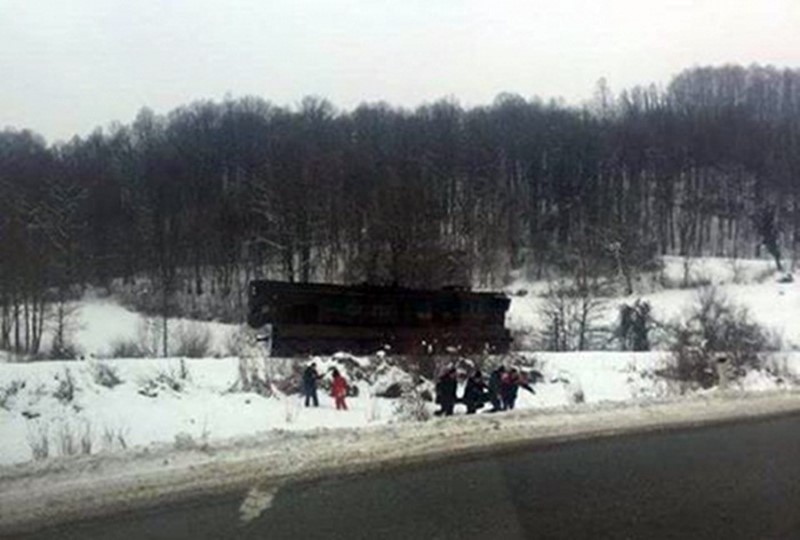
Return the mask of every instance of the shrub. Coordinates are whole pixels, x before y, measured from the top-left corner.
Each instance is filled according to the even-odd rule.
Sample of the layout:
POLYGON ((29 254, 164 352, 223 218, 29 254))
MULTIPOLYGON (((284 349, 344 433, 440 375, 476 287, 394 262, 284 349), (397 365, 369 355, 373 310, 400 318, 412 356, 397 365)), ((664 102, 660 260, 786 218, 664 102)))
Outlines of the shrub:
MULTIPOLYGON (((59 455, 64 456, 69 456, 81 454, 86 455, 91 455, 93 448, 93 433, 91 423, 87 420, 83 420, 80 425, 70 423, 68 420, 62 420, 58 426, 55 435, 55 441, 58 445, 59 455)), ((40 448, 44 445, 49 445, 45 440, 47 437, 47 425, 41 424, 34 437, 34 444, 40 448)))
POLYGON ((191 358, 203 358, 209 356, 212 342, 212 336, 208 327, 197 323, 187 323, 179 326, 176 336, 177 346, 176 344, 175 355, 191 358))
POLYGON ((107 388, 113 388, 123 382, 119 376, 117 370, 108 364, 101 362, 96 362, 93 367, 93 378, 96 383, 107 388))
POLYGON ((112 451, 116 445, 121 449, 124 450, 128 448, 127 439, 127 429, 117 428, 116 429, 106 426, 103 433, 102 440, 105 450, 112 451))
POLYGON ((585 402, 585 395, 583 390, 580 385, 575 385, 571 387, 570 397, 572 404, 581 404, 585 402))
POLYGON ((48 425, 42 422, 35 422, 34 427, 31 427, 31 423, 28 423, 28 427, 27 440, 32 453, 33 459, 37 461, 43 460, 49 457, 50 451, 48 425))
POLYGON ((174 368, 160 370, 154 377, 142 381, 138 394, 148 397, 156 398, 161 391, 166 389, 179 393, 186 389, 186 383, 189 379, 189 372, 185 361, 182 358, 176 371, 174 368))
POLYGON ((178 376, 181 380, 185 381, 189 379, 190 377, 187 364, 185 360, 181 359, 179 363, 178 376))
POLYGON ((671 348, 672 354, 672 362, 656 373, 660 376, 693 386, 698 385, 702 388, 710 388, 716 382, 716 375, 709 354, 701 348, 693 344, 694 338, 689 330, 684 328, 674 329, 674 341, 671 348))
POLYGON ((74 399, 75 389, 75 382, 69 369, 65 369, 62 376, 60 377, 56 374, 56 378, 59 382, 56 391, 52 394, 57 400, 63 404, 69 403, 74 399))
POLYGON ((202 431, 197 439, 187 432, 180 432, 174 436, 174 449, 181 451, 194 450, 209 451, 209 442, 210 432, 207 427, 207 423, 204 423, 202 431))
POLYGON ((398 421, 405 422, 422 422, 429 421, 432 415, 427 403, 423 396, 419 387, 414 385, 407 385, 404 389, 403 393, 395 405, 395 416, 398 421))
POLYGON ((89 455, 92 453, 93 443, 93 436, 92 431, 91 424, 88 420, 83 423, 83 429, 80 436, 80 448, 81 454, 85 455, 89 455))
POLYGON ((543 326, 541 333, 541 347, 546 350, 555 351, 578 351, 595 349, 606 340, 606 330, 601 323, 604 304, 597 294, 597 286, 583 286, 572 289, 560 282, 551 286, 540 307, 539 313, 543 326))
POLYGON ((174 448, 177 450, 191 450, 196 448, 196 444, 192 436, 185 432, 181 432, 176 434, 174 438, 174 448))
POLYGON ((78 347, 70 343, 66 343, 59 345, 53 345, 47 355, 48 359, 57 360, 74 360, 81 357, 81 352, 78 347))
POLYGON ((157 374, 155 381, 156 381, 157 385, 165 387, 177 392, 181 392, 184 388, 183 379, 173 371, 163 371, 157 374))
POLYGON ((650 343, 649 334, 653 324, 651 313, 651 305, 646 301, 636 300, 632 305, 624 304, 620 304, 618 324, 616 332, 616 337, 620 342, 622 350, 643 351, 650 351, 650 343))
POLYGON ((787 382, 796 385, 800 384, 800 376, 796 371, 791 368, 787 357, 782 355, 770 355, 766 362, 765 371, 771 375, 780 383, 787 382))
POLYGON ((9 382, 6 386, 0 388, 0 408, 8 410, 8 406, 10 401, 20 390, 25 388, 25 381, 21 380, 14 380, 9 382))
POLYGON ((734 378, 740 377, 749 369, 759 369, 764 366, 763 353, 777 348, 776 340, 762 327, 752 320, 747 310, 730 303, 715 288, 707 288, 700 291, 684 322, 673 324, 671 330, 671 348, 673 355, 673 363, 660 371, 660 375, 691 385, 698 385, 703 388, 709 388, 717 382, 716 362, 724 359, 729 366, 730 375, 734 378))
POLYGON ((110 355, 113 358, 143 358, 151 356, 150 352, 140 344, 137 340, 131 339, 125 340, 120 338, 112 343, 110 355))
POLYGON ((65 421, 60 424, 57 434, 60 454, 62 456, 71 456, 78 453, 78 443, 76 435, 69 423, 65 421))

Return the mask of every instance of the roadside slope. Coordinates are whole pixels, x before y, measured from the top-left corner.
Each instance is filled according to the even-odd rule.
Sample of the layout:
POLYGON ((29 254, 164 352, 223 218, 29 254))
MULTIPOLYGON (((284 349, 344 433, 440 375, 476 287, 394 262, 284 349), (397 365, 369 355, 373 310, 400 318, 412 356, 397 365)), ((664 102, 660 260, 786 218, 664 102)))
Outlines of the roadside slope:
POLYGON ((710 395, 677 401, 591 406, 445 419, 421 424, 399 424, 358 430, 344 429, 232 439, 223 446, 176 451, 171 445, 137 452, 54 460, 0 469, 0 534, 9 534, 64 522, 154 506, 190 498, 256 489, 273 492, 286 483, 337 475, 360 473, 440 459, 449 459, 497 451, 517 445, 535 445, 636 432, 671 429, 800 412, 800 392, 710 395))

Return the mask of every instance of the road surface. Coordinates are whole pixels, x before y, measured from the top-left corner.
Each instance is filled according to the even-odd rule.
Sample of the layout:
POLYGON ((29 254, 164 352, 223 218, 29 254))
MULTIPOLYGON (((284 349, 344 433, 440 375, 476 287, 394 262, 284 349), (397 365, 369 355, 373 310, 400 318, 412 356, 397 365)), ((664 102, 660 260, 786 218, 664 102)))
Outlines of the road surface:
POLYGON ((23 539, 202 539, 206 538, 289 539, 397 539, 628 538, 800 538, 800 415, 698 429, 637 435, 516 450, 458 463, 431 465, 285 487, 275 496, 271 507, 247 525, 240 524, 239 511, 244 493, 197 501, 179 506, 49 529, 23 539))

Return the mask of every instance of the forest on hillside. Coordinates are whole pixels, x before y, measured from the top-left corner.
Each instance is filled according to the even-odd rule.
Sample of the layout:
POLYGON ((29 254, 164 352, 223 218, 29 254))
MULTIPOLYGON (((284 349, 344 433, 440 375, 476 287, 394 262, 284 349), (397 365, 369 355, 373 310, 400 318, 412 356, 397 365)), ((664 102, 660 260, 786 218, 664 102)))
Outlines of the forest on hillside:
POLYGON ((6 129, 0 137, 0 348, 25 335, 30 350, 42 325, 47 306, 66 297, 76 285, 148 281, 167 312, 174 294, 242 297, 242 286, 250 278, 421 286, 464 285, 496 287, 516 271, 536 278, 552 271, 614 273, 628 283, 660 255, 772 256, 778 265, 793 264, 800 240, 800 70, 730 66, 686 69, 664 87, 635 87, 614 95, 602 80, 591 103, 579 107, 502 93, 489 105, 466 108, 449 99, 409 110, 378 102, 342 112, 323 99, 307 97, 295 108, 277 107, 258 97, 194 102, 161 116, 143 108, 133 121, 52 145, 30 130, 6 129))

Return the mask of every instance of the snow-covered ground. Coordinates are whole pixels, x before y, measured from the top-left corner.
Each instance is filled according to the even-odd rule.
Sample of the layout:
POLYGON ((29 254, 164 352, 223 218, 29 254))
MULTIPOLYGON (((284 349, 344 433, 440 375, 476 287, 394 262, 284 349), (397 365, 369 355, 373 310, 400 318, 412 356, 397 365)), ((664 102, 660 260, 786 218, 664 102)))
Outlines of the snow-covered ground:
MULTIPOLYGON (((379 358, 343 359, 319 358, 315 360, 322 374, 335 366, 349 376, 360 395, 348 398, 349 411, 336 411, 331 397, 320 389, 320 408, 304 407, 300 396, 276 391, 270 398, 251 392, 235 391, 239 375, 239 359, 218 359, 142 359, 68 362, 64 361, 0 364, 0 387, 5 396, 0 403, 0 465, 32 460, 34 451, 46 438, 50 457, 82 452, 81 444, 88 444, 92 453, 112 451, 127 447, 143 447, 156 443, 173 443, 176 447, 213 445, 220 440, 253 434, 336 428, 355 428, 403 421, 397 400, 374 395, 383 392, 393 383, 411 382, 411 375, 379 358), (110 367, 121 382, 110 388, 100 383, 100 369, 110 367), (64 448, 65 436, 74 447, 64 448)), ((517 359, 522 369, 534 368, 544 376, 534 387, 535 395, 521 390, 517 407, 523 410, 563 407, 580 403, 593 404, 657 399, 676 395, 678 391, 653 372, 667 360, 664 353, 585 352, 581 353, 531 353, 517 359)), ((744 379, 740 388, 750 390, 773 390, 786 386, 768 375, 755 373, 744 379)), ((291 364, 304 365, 303 361, 268 359, 256 361, 263 374, 263 366, 281 365, 283 374, 291 372, 291 364)), ((783 355, 781 359, 793 373, 800 373, 800 354, 783 355)), ((457 414, 465 411, 459 404, 457 414)), ((433 412, 434 403, 426 405, 433 412)))
MULTIPOLYGON (((75 311, 73 326, 74 330, 72 341, 80 354, 86 357, 104 358, 110 355, 115 344, 122 342, 132 342, 146 345, 156 349, 160 347, 159 332, 160 320, 143 316, 122 306, 112 298, 90 297, 82 301, 73 303, 75 311)), ((224 356, 228 353, 230 337, 238 330, 237 325, 182 319, 170 319, 168 323, 168 332, 174 339, 184 330, 198 330, 210 333, 209 354, 213 356, 224 356)), ((47 351, 49 343, 45 341, 43 349, 47 351)))
MULTIPOLYGON (((748 309, 754 320, 781 337, 786 350, 800 349, 800 282, 780 283, 772 261, 713 258, 689 259, 688 266, 685 259, 677 257, 665 257, 663 271, 657 276, 641 277, 635 284, 635 295, 603 298, 602 313, 598 322, 612 328, 617 320, 620 305, 641 299, 651 303, 655 319, 663 321, 671 321, 681 317, 695 302, 700 286, 714 285, 724 298, 748 309)), ((528 333, 542 326, 538 314, 548 288, 548 282, 518 280, 505 290, 513 297, 507 318, 507 325, 513 332, 528 333), (525 290, 524 296, 517 294, 525 290)), ((535 341, 535 330, 530 341, 535 341)))
MULTIPOLYGON (((368 396, 372 386, 365 382, 358 382, 362 397, 350 399, 349 411, 337 412, 331 405, 331 399, 321 391, 321 407, 305 409, 297 395, 266 397, 250 392, 234 391, 240 374, 238 358, 218 359, 139 359, 99 361, 61 361, 0 364, 0 387, 17 386, 0 410, 0 437, 3 441, 0 465, 32 459, 32 443, 47 434, 52 455, 63 453, 59 447, 65 429, 73 434, 77 445, 89 429, 93 451, 118 448, 124 439, 124 446, 143 446, 154 442, 193 441, 199 444, 230 437, 270 430, 301 430, 319 427, 355 427, 388 421, 391 417, 392 401, 368 396), (113 370, 121 382, 110 388, 99 383, 97 373, 104 365, 113 370), (64 396, 67 378, 73 379, 74 396, 64 396)), ((321 368, 327 364, 320 359, 321 368)))
MULTIPOLYGON (((158 444, 212 446, 231 437, 336 428, 361 428, 403 421, 397 400, 378 396, 394 383, 410 383, 412 375, 383 358, 316 359, 321 372, 338 366, 358 388, 358 396, 349 398, 350 411, 336 411, 327 393, 320 391, 321 407, 305 408, 296 394, 285 394, 277 389, 271 397, 238 390, 240 359, 226 356, 240 338, 237 326, 210 322, 170 321, 171 329, 198 327, 207 330, 211 337, 208 359, 110 359, 110 353, 119 341, 141 342, 152 338, 152 321, 110 299, 93 296, 77 303, 73 341, 86 359, 81 361, 16 362, 7 354, 0 356, 0 466, 32 460, 34 450, 47 440, 49 456, 82 451, 81 441, 94 453, 158 444), (100 384, 98 371, 108 365, 121 381, 112 387, 100 384), (73 395, 66 396, 67 378, 72 379, 73 395)), ((694 284, 711 283, 730 299, 747 307, 756 320, 783 335, 787 351, 775 356, 784 373, 800 377, 800 355, 788 352, 789 345, 800 344, 800 296, 797 283, 778 283, 769 260, 697 259, 666 258, 662 276, 636 283, 641 295, 607 299, 604 317, 609 326, 616 318, 619 304, 643 297, 652 304, 656 317, 667 319, 679 316, 694 300, 697 288, 679 288, 687 281, 694 284)), ((675 396, 678 391, 655 373, 667 359, 666 352, 636 353, 611 352, 549 353, 527 351, 510 360, 544 375, 535 386, 535 396, 521 391, 517 407, 524 410, 543 410, 583 403, 632 402, 675 396)), ((527 295, 514 295, 508 320, 510 328, 529 332, 540 327, 537 310, 547 283, 517 282, 508 291, 527 290, 527 295)), ((306 363, 302 360, 263 359, 251 347, 249 364, 275 379, 306 363)), ((755 391, 772 390, 790 384, 761 372, 748 374, 739 384, 741 389, 755 391)))

